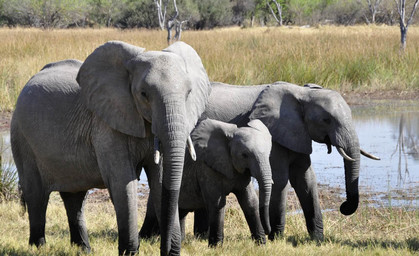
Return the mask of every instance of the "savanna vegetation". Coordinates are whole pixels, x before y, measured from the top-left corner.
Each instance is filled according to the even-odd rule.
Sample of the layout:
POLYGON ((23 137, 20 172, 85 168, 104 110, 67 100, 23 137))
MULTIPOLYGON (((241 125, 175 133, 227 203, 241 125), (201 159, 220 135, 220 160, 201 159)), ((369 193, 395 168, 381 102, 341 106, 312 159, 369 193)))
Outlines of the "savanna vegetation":
MULTIPOLYGON (((419 27, 410 27, 407 47, 404 54, 399 53, 399 28, 394 26, 352 26, 348 27, 330 26, 318 26, 310 28, 263 27, 243 29, 236 27, 202 31, 184 31, 182 40, 193 46, 201 57, 211 80, 234 84, 254 84, 269 83, 280 80, 299 84, 314 83, 343 92, 368 92, 382 90, 419 90, 419 27)), ((12 110, 21 89, 31 76, 35 74, 47 63, 71 58, 83 60, 98 46, 109 40, 120 40, 152 50, 159 50, 167 47, 166 32, 159 30, 122 30, 109 28, 97 29, 44 30, 33 28, 17 28, 13 29, 1 28, 0 34, 0 110, 12 110)))
MULTIPOLYGON (((398 26, 386 26, 397 23, 397 16, 393 11, 392 0, 383 0, 380 11, 372 22, 366 1, 354 0, 286 0, 282 1, 284 23, 294 25, 313 24, 310 28, 294 26, 289 27, 261 26, 259 25, 276 25, 264 1, 250 1, 211 0, 205 1, 177 0, 181 19, 187 19, 189 28, 199 29, 235 25, 239 26, 209 30, 185 30, 182 35, 182 40, 193 46, 200 55, 211 80, 234 84, 255 84, 270 83, 280 80, 299 84, 314 83, 345 93, 357 93, 389 91, 419 92, 419 27, 413 25, 409 29, 407 46, 403 54, 400 50, 400 30, 398 26), (321 25, 327 23, 358 26, 321 25), (359 23, 378 23, 368 27, 359 23), (259 26, 250 27, 253 22, 259 26)), ((120 40, 152 50, 160 50, 167 46, 167 32, 157 29, 147 30, 142 28, 159 28, 154 1, 79 0, 75 1, 0 0, 0 24, 15 28, 0 28, 0 111, 13 111, 17 97, 25 83, 47 63, 69 58, 83 60, 98 46, 109 40, 120 40)), ((372 206, 364 197, 357 212, 348 218, 337 211, 324 212, 325 242, 320 245, 310 240, 306 230, 303 215, 297 211, 295 195, 289 198, 289 210, 295 213, 288 215, 285 236, 264 246, 257 246, 251 240, 243 215, 234 202, 226 213, 224 246, 214 249, 206 247, 208 242, 194 239, 192 233, 192 218, 188 219, 186 240, 182 246, 182 254, 187 255, 413 255, 419 253, 419 214, 414 200, 411 206, 402 208, 372 206)), ((23 213, 17 198, 16 172, 2 164, 0 168, 0 255, 80 255, 78 248, 69 246, 69 232, 63 205, 57 193, 53 194, 48 207, 46 232, 48 245, 39 249, 28 246, 29 226, 27 214, 23 213)), ((87 223, 94 255, 108 255, 117 253, 117 231, 115 214, 108 197, 100 201, 92 193, 86 206, 87 223)), ((321 195, 323 209, 337 209, 342 199, 336 199, 336 193, 322 189, 321 195)), ((140 253, 146 255, 159 255, 159 239, 142 241, 140 253)), ((139 220, 140 226, 144 217, 145 203, 141 200, 139 220)))
MULTIPOLYGON (((398 23, 398 12, 394 0, 263 0, 176 0, 179 13, 179 19, 188 21, 186 27, 194 29, 210 28, 235 25, 244 26, 261 26, 276 23, 268 4, 278 16, 281 11, 284 25, 330 24, 349 25, 371 23, 393 25, 398 23), (280 10, 276 7, 276 2, 281 6, 280 10)), ((156 2, 164 2, 156 0, 0 0, 0 25, 13 26, 24 26, 48 28, 87 27, 149 28, 158 28, 159 26, 156 2)), ((173 15, 174 7, 172 2, 167 6, 168 18, 173 15)), ((406 4, 408 16, 414 2, 414 0, 408 0, 406 4)))
MULTIPOLYGON (((296 199, 295 195, 290 194, 288 210, 294 213, 287 215, 287 223, 284 237, 273 241, 268 241, 265 246, 257 246, 250 238, 250 233, 243 214, 236 203, 232 203, 226 212, 225 225, 225 237, 223 246, 209 249, 207 241, 195 239, 193 235, 193 223, 192 213, 188 217, 186 225, 186 239, 182 245, 182 255, 321 255, 416 255, 419 250, 419 215, 415 208, 394 208, 368 207, 369 202, 362 199, 360 207, 355 214, 349 217, 344 216, 337 211, 324 212, 325 241, 320 245, 310 239, 306 231, 304 218, 302 213, 295 213, 299 208, 295 206, 296 199)), ((84 255, 76 246, 70 246, 70 237, 65 210, 58 193, 52 193, 47 212, 46 236, 47 244, 40 249, 28 246, 29 228, 27 214, 23 214, 22 209, 17 201, 11 201, 0 204, 0 255, 84 255)), ((86 206, 86 218, 91 245, 93 249, 93 255, 116 255, 118 251, 116 218, 113 207, 108 197, 98 201, 94 194, 89 196, 86 206)), ((160 242, 158 238, 141 241, 140 250, 140 255, 159 255, 160 242)), ((335 197, 327 198, 327 194, 322 192, 320 197, 324 208, 327 203, 336 209, 339 205, 341 199, 334 201, 335 197)), ((141 200, 142 204, 140 208, 139 225, 144 220, 145 202, 141 200)))

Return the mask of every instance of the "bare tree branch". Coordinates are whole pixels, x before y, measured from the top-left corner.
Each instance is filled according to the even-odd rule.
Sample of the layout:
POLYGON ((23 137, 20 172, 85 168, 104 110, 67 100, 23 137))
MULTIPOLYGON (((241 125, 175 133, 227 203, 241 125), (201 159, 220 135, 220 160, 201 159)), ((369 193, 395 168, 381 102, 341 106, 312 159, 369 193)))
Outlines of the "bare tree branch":
POLYGON ((154 2, 156 5, 158 16, 159 21, 159 25, 162 30, 164 30, 165 21, 166 17, 168 1, 170 0, 165 0, 164 5, 164 11, 162 11, 162 0, 154 0, 154 2))
POLYGON ((279 25, 280 26, 284 25, 283 24, 282 12, 282 8, 281 4, 276 1, 278 0, 266 0, 266 3, 270 10, 272 14, 272 15, 279 25), (273 9, 270 5, 270 1, 274 2, 277 8, 278 12, 278 17, 273 9))
POLYGON ((419 2, 419 0, 416 0, 412 10, 411 13, 411 14, 407 22, 407 26, 409 26, 412 20, 418 6, 419 2))

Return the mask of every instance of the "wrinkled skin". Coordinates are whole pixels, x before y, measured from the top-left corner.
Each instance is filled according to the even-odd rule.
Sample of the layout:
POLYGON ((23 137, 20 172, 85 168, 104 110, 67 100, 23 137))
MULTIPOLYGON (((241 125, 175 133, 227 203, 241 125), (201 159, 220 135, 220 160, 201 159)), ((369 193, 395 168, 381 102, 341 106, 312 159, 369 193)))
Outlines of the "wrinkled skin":
POLYGON ((11 141, 13 154, 19 174, 19 181, 28 210, 30 226, 30 236, 29 243, 38 246, 45 243, 45 214, 49 196, 52 191, 60 191, 67 212, 71 236, 71 242, 90 250, 83 213, 84 199, 88 188, 108 188, 116 211, 119 240, 119 254, 137 253, 139 245, 137 229, 137 178, 143 166, 149 176, 159 173, 160 166, 154 163, 154 138, 158 138, 163 154, 167 159, 163 165, 163 190, 152 189, 163 201, 156 207, 162 215, 162 233, 161 254, 180 254, 180 231, 177 202, 183 169, 184 155, 187 138, 205 107, 210 88, 207 76, 197 53, 187 44, 179 42, 160 52, 146 52, 141 48, 118 41, 111 41, 99 47, 82 63, 74 59, 48 64, 25 85, 18 99, 11 123, 11 141))
POLYGON ((269 236, 270 240, 283 233, 285 224, 285 211, 288 180, 293 187, 298 197, 304 213, 309 234, 316 240, 323 240, 323 225, 315 175, 311 166, 310 155, 312 151, 311 145, 313 141, 327 144, 330 149, 332 145, 338 148, 342 148, 354 161, 344 160, 347 201, 342 204, 341 212, 346 215, 350 215, 356 211, 358 204, 358 186, 360 155, 358 137, 353 126, 350 109, 342 97, 337 92, 314 86, 303 87, 283 82, 278 82, 270 85, 248 86, 235 86, 218 83, 214 83, 207 108, 201 118, 210 118, 236 124, 240 127, 252 119, 260 119, 268 128, 272 136, 272 149, 270 161, 274 181, 270 206, 270 217, 271 231, 269 236))
MULTIPOLYGON (((179 202, 181 224, 183 223, 182 235, 184 236, 184 222, 188 212, 205 208, 208 215, 207 230, 209 226, 209 246, 215 246, 223 241, 224 212, 226 201, 226 196, 231 192, 235 194, 247 220, 253 239, 258 243, 265 244, 265 231, 269 233, 269 214, 268 210, 272 184, 272 174, 269 162, 269 157, 271 150, 271 135, 265 125, 258 120, 253 120, 245 127, 239 128, 235 125, 214 120, 206 119, 199 123, 191 135, 197 154, 197 162, 192 161, 190 157, 186 157, 179 202), (250 176, 256 177, 260 187, 259 201, 250 176), (264 207, 266 215, 261 217, 259 213, 259 207, 264 207)), ((144 237, 150 237, 151 227, 143 226, 140 234, 144 237)), ((147 218, 153 217, 149 207, 147 218)), ((148 218, 145 225, 151 223, 148 218)))

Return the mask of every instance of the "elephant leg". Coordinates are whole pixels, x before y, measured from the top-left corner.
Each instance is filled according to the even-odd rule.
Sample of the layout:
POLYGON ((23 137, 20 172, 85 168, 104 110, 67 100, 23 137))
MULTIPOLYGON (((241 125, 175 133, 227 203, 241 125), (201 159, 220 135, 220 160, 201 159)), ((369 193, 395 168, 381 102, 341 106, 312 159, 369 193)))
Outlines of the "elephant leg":
POLYGON ((208 233, 208 226, 209 228, 208 220, 208 216, 207 211, 205 208, 201 208, 194 211, 194 236, 199 239, 199 238, 203 238, 207 237, 208 233))
POLYGON ((29 244, 34 245, 38 247, 46 244, 45 233, 46 213, 50 192, 44 188, 43 183, 39 174, 39 170, 33 157, 28 157, 33 155, 30 151, 27 158, 24 162, 16 161, 16 165, 18 169, 19 173, 24 173, 23 177, 19 175, 21 179, 18 183, 21 185, 23 196, 27 209, 29 218, 30 230, 29 244))
POLYGON ((223 243, 224 234, 223 234, 225 210, 226 198, 225 196, 220 196, 222 197, 218 198, 211 203, 207 205, 207 209, 209 217, 209 245, 210 247, 214 247, 218 245, 223 243))
POLYGON ((129 153, 128 140, 123 134, 115 132, 111 130, 105 130, 94 138, 95 149, 100 171, 104 181, 109 191, 116 213, 119 240, 118 241, 119 255, 126 254, 124 255, 134 254, 138 252, 139 245, 137 215, 138 217, 137 196, 137 185, 138 183, 136 169, 132 162, 132 154, 129 153))
POLYGON ((265 234, 264 229, 261 222, 259 211, 259 202, 258 197, 254 188, 252 182, 250 182, 245 189, 233 191, 236 196, 241 207, 243 211, 247 222, 251 232, 252 238, 258 244, 265 244, 266 242, 265 234))
POLYGON ((161 195, 162 183, 161 185, 162 177, 162 164, 154 164, 154 156, 152 155, 146 159, 144 169, 146 173, 149 186, 150 190, 150 194, 148 199, 147 206, 146 214, 144 222, 139 234, 139 238, 149 238, 160 235, 160 226, 161 204, 161 195))
POLYGON ((38 247, 43 245, 46 243, 45 234, 46 213, 49 197, 49 193, 47 194, 42 191, 38 192, 36 190, 32 190, 30 193, 26 193, 25 197, 29 217, 30 229, 30 233, 29 244, 34 245, 38 247), (26 195, 31 195, 27 197, 26 195))
POLYGON ((139 233, 139 237, 145 239, 150 239, 151 237, 160 235, 160 230, 157 216, 155 212, 152 196, 151 192, 148 199, 147 206, 146 215, 141 229, 139 233))
POLYGON ((179 209, 179 217, 181 233, 181 241, 184 241, 186 236, 186 232, 185 228, 186 222, 185 224, 187 215, 189 212, 190 211, 183 209, 179 209))
POLYGON ((307 229, 309 233, 312 238, 318 241, 323 241, 324 237, 323 232, 323 223, 318 194, 316 177, 314 172, 311 166, 310 157, 309 155, 305 155, 296 160, 291 166, 290 177, 290 182, 294 189, 297 195, 304 213, 307 229))
POLYGON ((288 184, 289 174, 289 159, 290 155, 286 149, 276 143, 272 143, 272 148, 270 160, 272 172, 272 178, 274 182, 272 186, 272 191, 269 212, 270 217, 271 231, 268 237, 270 240, 274 240, 277 237, 282 237, 284 233, 286 218, 286 206, 287 196, 289 188, 288 184))
POLYGON ((87 191, 83 191, 75 193, 64 192, 60 192, 61 197, 64 203, 66 209, 70 231, 71 239, 72 243, 82 247, 86 252, 90 252, 91 248, 89 243, 86 225, 84 217, 84 204, 85 198, 87 191))

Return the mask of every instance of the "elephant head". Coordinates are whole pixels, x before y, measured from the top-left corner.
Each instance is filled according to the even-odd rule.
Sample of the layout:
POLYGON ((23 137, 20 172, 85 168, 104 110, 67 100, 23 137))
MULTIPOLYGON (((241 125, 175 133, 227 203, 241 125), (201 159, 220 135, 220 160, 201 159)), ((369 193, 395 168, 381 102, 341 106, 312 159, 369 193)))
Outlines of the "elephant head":
POLYGON ((253 120, 248 123, 248 127, 242 127, 238 128, 236 125, 210 119, 206 119, 199 123, 191 135, 195 146, 198 159, 203 162, 214 170, 222 174, 229 179, 233 179, 236 173, 250 175, 256 178, 259 184, 259 204, 261 219, 263 225, 266 233, 269 234, 270 230, 269 217, 269 207, 272 185, 272 174, 269 159, 271 148, 271 136, 266 126, 260 120, 253 120))
POLYGON ((344 159, 345 176, 347 199, 341 206, 340 210, 342 214, 349 215, 355 212, 358 206, 359 198, 358 185, 360 161, 360 152, 370 157, 375 157, 362 151, 359 144, 358 137, 352 122, 351 111, 348 105, 339 93, 331 90, 323 89, 319 86, 315 85, 310 85, 303 87, 283 82, 278 83, 268 86, 259 96, 253 107, 250 115, 250 119, 260 119, 269 129, 272 135, 274 141, 291 150, 299 153, 308 154, 312 154, 312 140, 321 143, 325 143, 328 148, 328 154, 332 149, 331 145, 335 146, 344 159))
POLYGON ((145 122, 151 123, 151 130, 155 137, 156 146, 161 145, 164 158, 163 169, 162 216, 162 254, 168 254, 171 249, 171 238, 178 227, 176 220, 178 199, 183 169, 185 149, 187 140, 199 117, 205 108, 210 89, 209 80, 200 58, 193 48, 182 42, 175 43, 162 51, 151 51, 147 52, 142 48, 118 41, 110 41, 99 47, 87 58, 81 67, 77 77, 81 90, 82 100, 90 110, 112 128, 122 133, 132 136, 142 138, 146 137, 145 122))

